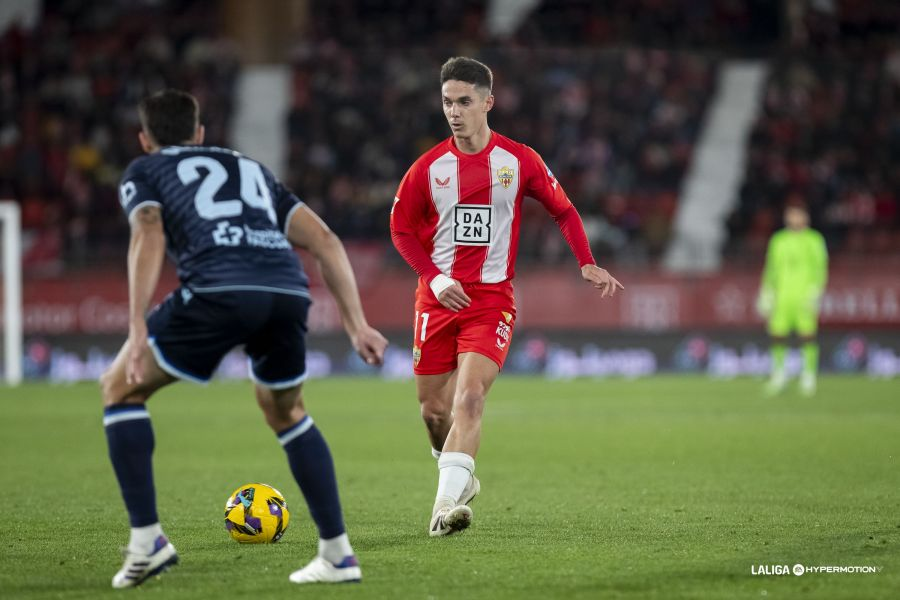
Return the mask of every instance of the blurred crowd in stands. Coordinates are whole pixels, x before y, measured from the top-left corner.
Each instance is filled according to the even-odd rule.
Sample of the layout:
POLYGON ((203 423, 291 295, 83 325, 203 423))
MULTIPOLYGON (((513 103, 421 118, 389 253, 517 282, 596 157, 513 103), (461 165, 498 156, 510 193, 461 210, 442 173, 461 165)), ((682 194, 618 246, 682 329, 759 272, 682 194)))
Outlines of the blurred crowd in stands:
POLYGON ((236 51, 217 32, 203 2, 124 3, 107 0, 91 3, 47 0, 40 23, 33 31, 14 27, 0 33, 0 198, 17 198, 22 204, 26 274, 54 274, 64 267, 77 267, 101 261, 124 262, 128 233, 117 199, 118 180, 126 165, 141 152, 136 135, 139 127, 135 104, 148 93, 168 86, 188 89, 200 99, 209 143, 226 144, 238 63, 236 51))
MULTIPOLYGON (((644 50, 600 51, 557 49, 536 51, 516 45, 503 45, 473 53, 494 68, 496 104, 488 120, 494 130, 537 148, 584 216, 592 239, 604 256, 613 251, 639 257, 647 253, 658 254, 665 245, 681 179, 688 164, 714 77, 713 63, 699 55, 644 50)), ((295 60, 293 108, 290 118, 290 183, 339 232, 350 237, 387 238, 388 212, 398 183, 406 170, 421 153, 450 135, 440 105, 439 65, 454 51, 422 48, 364 52, 331 43, 311 43, 299 50, 295 60)), ((525 259, 556 260, 569 252, 552 221, 536 203, 527 203, 519 253, 525 259)))
MULTIPOLYGON (((489 38, 480 3, 461 3, 455 19, 445 19, 439 3, 411 4, 389 0, 375 1, 362 11, 351 2, 323 3, 315 15, 314 36, 293 48, 294 79, 290 131, 290 183, 338 231, 347 236, 386 239, 390 206, 399 180, 419 154, 450 135, 440 105, 439 69, 448 56, 465 53, 485 61, 494 71, 495 106, 488 119, 493 130, 534 147, 543 156, 581 212, 597 254, 644 264, 659 255, 666 245, 680 183, 691 156, 705 108, 715 84, 715 60, 697 52, 627 48, 590 47, 591 31, 562 43, 535 26, 506 39, 489 38), (402 4, 406 10, 388 10, 402 4)), ((520 243, 520 259, 565 260, 569 252, 555 225, 536 203, 527 203, 520 243)), ((589 2, 572 4, 590 9, 589 2)), ((527 23, 542 21, 534 16, 527 23)))
MULTIPOLYGON (((283 57, 293 66, 287 183, 345 238, 386 241, 390 206, 400 177, 421 153, 449 135, 440 106, 438 71, 445 58, 462 53, 478 57, 494 68, 496 105, 488 122, 499 132, 537 148, 580 210, 600 260, 654 265, 667 245, 671 222, 723 58, 751 56, 768 60, 770 72, 762 117, 754 127, 740 203, 729 222, 734 255, 758 255, 771 232, 780 225, 780 208, 789 197, 807 201, 833 249, 860 252, 900 249, 897 205, 900 185, 900 51, 890 34, 900 30, 900 3, 789 0, 785 13, 766 0, 697 0, 683 3, 658 0, 547 0, 511 35, 491 34, 486 0, 335 0, 309 3, 309 26, 283 57)), ((22 203, 30 273, 103 261, 123 262, 128 235, 115 194, 120 171, 138 154, 136 102, 147 93, 166 87, 183 87, 199 97, 208 143, 229 146, 240 51, 224 37, 206 2, 166 0, 142 2, 47 0, 37 29, 0 31, 0 197, 15 197, 22 203)), ((520 253, 523 260, 565 261, 568 251, 552 220, 533 202, 526 209, 520 253)))
POLYGON ((755 126, 748 150, 746 177, 740 196, 740 205, 729 221, 731 256, 757 256, 764 251, 770 233, 780 225, 782 209, 786 202, 800 202, 809 206, 814 225, 824 233, 830 249, 846 255, 900 253, 900 56, 900 3, 846 2, 840 4, 845 11, 815 10, 805 14, 803 26, 794 31, 792 43, 771 57, 761 116, 755 126))

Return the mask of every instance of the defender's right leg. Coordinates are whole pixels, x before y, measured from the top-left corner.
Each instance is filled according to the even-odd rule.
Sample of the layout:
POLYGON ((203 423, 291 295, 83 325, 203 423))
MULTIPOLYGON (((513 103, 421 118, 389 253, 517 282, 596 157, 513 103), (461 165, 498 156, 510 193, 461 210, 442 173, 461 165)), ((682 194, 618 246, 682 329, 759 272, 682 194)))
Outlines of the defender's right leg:
POLYGON ((288 578, 295 583, 332 583, 361 581, 361 571, 345 529, 332 457, 326 441, 304 408, 302 401, 301 386, 297 385, 286 389, 272 389, 257 383, 255 396, 268 424, 276 434, 285 451, 293 475, 305 498, 311 515, 319 531, 319 551, 317 556, 303 568, 292 573, 288 578))

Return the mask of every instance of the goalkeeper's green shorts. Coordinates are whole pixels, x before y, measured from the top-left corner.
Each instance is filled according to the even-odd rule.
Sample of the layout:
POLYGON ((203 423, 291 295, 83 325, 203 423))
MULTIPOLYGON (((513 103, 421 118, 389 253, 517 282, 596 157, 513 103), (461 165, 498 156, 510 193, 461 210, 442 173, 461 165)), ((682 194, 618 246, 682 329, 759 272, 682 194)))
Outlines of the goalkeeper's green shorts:
POLYGON ((778 337, 785 337, 794 332, 801 336, 811 336, 816 334, 818 323, 818 310, 806 300, 777 299, 772 313, 768 322, 768 331, 771 336, 778 337))

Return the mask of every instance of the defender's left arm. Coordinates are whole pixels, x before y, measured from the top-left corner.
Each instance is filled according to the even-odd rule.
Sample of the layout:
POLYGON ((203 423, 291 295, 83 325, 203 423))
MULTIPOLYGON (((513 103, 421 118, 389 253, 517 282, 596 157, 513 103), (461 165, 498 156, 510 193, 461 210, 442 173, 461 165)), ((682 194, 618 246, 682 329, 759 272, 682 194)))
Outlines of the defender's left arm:
POLYGON ((128 253, 129 315, 128 355, 126 363, 126 379, 129 384, 143 382, 142 362, 143 355, 146 350, 148 334, 145 318, 158 283, 165 254, 165 237, 161 209, 158 204, 145 204, 136 208, 131 215, 131 233, 128 253))
POLYGON ((583 222, 578 212, 555 177, 537 153, 528 148, 531 160, 524 161, 530 172, 526 173, 527 182, 526 193, 538 200, 553 217, 572 252, 579 262, 582 277, 601 292, 601 298, 614 295, 618 289, 624 289, 623 285, 606 270, 596 265, 584 228, 583 222))

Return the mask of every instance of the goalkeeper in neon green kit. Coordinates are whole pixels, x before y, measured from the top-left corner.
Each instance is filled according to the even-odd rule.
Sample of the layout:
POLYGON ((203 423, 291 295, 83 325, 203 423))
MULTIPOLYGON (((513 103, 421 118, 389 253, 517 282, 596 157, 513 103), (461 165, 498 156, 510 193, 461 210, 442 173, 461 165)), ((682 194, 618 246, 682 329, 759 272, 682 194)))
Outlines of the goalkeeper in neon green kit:
POLYGON ((815 394, 819 355, 819 348, 816 338, 820 300, 826 284, 828 257, 823 235, 809 227, 809 213, 801 205, 789 205, 784 212, 785 228, 775 233, 769 243, 757 306, 760 314, 768 318, 768 329, 771 339, 771 375, 765 390, 772 395, 782 392, 786 384, 785 362, 788 336, 795 331, 801 343, 803 364, 800 382, 801 391, 808 396, 815 394))

